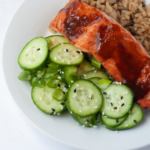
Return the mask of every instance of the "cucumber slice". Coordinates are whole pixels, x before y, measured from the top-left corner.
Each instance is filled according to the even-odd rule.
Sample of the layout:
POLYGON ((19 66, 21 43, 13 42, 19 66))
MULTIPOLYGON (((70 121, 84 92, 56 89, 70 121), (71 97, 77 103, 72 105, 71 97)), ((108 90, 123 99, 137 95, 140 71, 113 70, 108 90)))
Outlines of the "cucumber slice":
POLYGON ((41 70, 41 68, 43 68, 47 60, 48 56, 48 43, 46 39, 42 37, 37 37, 33 39, 29 42, 28 42, 19 55, 18 59, 18 63, 22 69, 27 70, 31 70, 29 71, 35 72, 39 70, 41 70))
POLYGON ((63 43, 65 44, 60 44, 54 47, 50 52, 50 53, 49 57, 51 61, 59 65, 63 66, 66 65, 64 66, 73 65, 77 65, 81 63, 82 63, 82 62, 84 58, 84 57, 83 53, 76 48, 76 47, 69 43, 63 43))
POLYGON ((92 70, 93 70, 93 68, 91 64, 86 60, 82 60, 84 61, 78 66, 77 67, 77 75, 80 77, 84 74, 92 70))
POLYGON ((109 127, 110 128, 115 127, 119 125, 126 119, 128 115, 126 115, 118 119, 115 119, 109 118, 106 116, 101 115, 100 118, 103 125, 109 127))
POLYGON ((59 84, 61 85, 56 88, 50 88, 47 86, 46 86, 42 88, 38 88, 40 87, 33 86, 32 91, 32 99, 34 103, 39 109, 45 113, 53 115, 55 115, 62 112, 62 111, 65 110, 65 106, 66 108, 65 101, 64 103, 65 97, 64 100, 62 101, 58 101, 53 98, 53 96, 54 92, 58 89, 60 89, 64 91, 64 95, 66 96, 67 93, 67 89, 65 87, 66 85, 62 82, 59 84))
POLYGON ((69 89, 67 97, 67 106, 68 110, 74 114, 74 115, 82 117, 87 117, 98 113, 102 105, 103 99, 101 92, 97 86, 93 83, 91 81, 85 80, 78 80, 74 82, 69 89))
POLYGON ((103 96, 104 100, 103 105, 101 109, 101 113, 104 115, 108 116, 110 118, 120 118, 126 115, 130 110, 132 106, 133 102, 133 95, 130 89, 126 86, 122 84, 122 85, 115 84, 111 84, 109 87, 102 92, 103 94, 103 96))
POLYGON ((48 42, 48 46, 49 50, 50 50, 57 45, 61 43, 68 43, 68 40, 62 35, 51 35, 53 36, 46 37, 46 39, 48 42))
POLYGON ((136 104, 134 104, 134 105, 128 116, 122 124, 114 128, 116 130, 123 130, 127 129, 132 128, 138 124, 142 119, 143 117, 143 113, 141 107, 136 104))
POLYGON ((78 123, 84 127, 84 126, 87 127, 94 127, 92 126, 97 127, 97 119, 98 115, 96 114, 88 117, 83 118, 76 116, 72 115, 73 119, 78 122, 78 123))
POLYGON ((103 78, 109 80, 109 78, 107 74, 102 71, 96 70, 92 70, 94 71, 90 71, 83 75, 82 77, 83 79, 87 79, 95 77, 103 78))

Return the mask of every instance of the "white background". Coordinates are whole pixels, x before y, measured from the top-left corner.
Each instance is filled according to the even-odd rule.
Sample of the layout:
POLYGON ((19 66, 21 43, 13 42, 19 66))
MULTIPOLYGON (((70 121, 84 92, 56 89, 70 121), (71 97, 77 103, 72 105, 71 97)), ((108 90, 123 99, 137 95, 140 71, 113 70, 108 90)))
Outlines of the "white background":
MULTIPOLYGON (((28 121, 19 110, 12 100, 7 98, 7 94, 3 89, 3 84, 2 86, 0 81, 0 150, 52 150, 77 150, 77 149, 69 147, 58 142, 48 137, 39 131, 31 124, 28 121)), ((24 0, 0 0, 0 49, 2 49, 3 42, 5 33, 7 29, 9 23, 14 14, 23 1, 24 0)), ((150 150, 150 147, 145 147, 147 148, 139 149, 140 150, 150 150)), ((0 68, 1 71, 3 69, 1 68, 0 68)))

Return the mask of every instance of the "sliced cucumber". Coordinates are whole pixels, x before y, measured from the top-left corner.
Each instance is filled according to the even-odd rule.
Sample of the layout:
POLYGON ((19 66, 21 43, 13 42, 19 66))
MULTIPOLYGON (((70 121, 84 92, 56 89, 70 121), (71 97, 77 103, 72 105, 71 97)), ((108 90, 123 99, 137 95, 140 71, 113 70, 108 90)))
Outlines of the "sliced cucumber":
POLYGON ((103 78, 109 80, 109 78, 107 74, 102 71, 96 70, 92 70, 94 71, 90 71, 83 75, 82 77, 83 79, 87 79, 95 77, 103 78))
POLYGON ((93 126, 97 127, 97 119, 98 115, 96 113, 95 115, 83 118, 76 116, 72 115, 73 119, 78 122, 78 123, 84 127, 84 126, 87 127, 93 127, 93 126))
POLYGON ((61 82, 60 84, 61 85, 56 88, 50 88, 47 86, 46 86, 42 88, 38 88, 40 87, 33 86, 32 91, 32 99, 35 105, 42 111, 48 114, 55 115, 58 113, 62 112, 65 108, 66 107, 65 104, 64 100, 62 101, 58 101, 53 98, 53 96, 54 92, 58 89, 62 89, 63 90, 65 95, 67 94, 67 89, 65 88, 65 84, 61 82))
POLYGON ((142 119, 143 117, 143 113, 141 107, 136 104, 134 104, 134 105, 128 116, 122 124, 114 128, 116 130, 123 130, 127 129, 132 128, 138 124, 142 119))
POLYGON ((93 70, 93 68, 91 64, 86 60, 82 60, 84 61, 79 65, 77 67, 77 75, 80 77, 84 74, 92 70, 93 70))
POLYGON ((118 119, 115 119, 109 118, 106 116, 101 115, 100 118, 103 125, 111 128, 111 127, 115 127, 121 124, 127 117, 127 115, 124 116, 118 119))
POLYGON ((49 50, 50 50, 57 45, 61 43, 67 43, 68 41, 64 36, 60 35, 51 35, 53 36, 46 37, 46 39, 48 42, 48 46, 49 50))
POLYGON ((81 63, 82 63, 82 62, 84 58, 84 57, 83 53, 76 48, 76 47, 69 43, 63 43, 65 44, 60 44, 54 47, 50 52, 50 53, 49 57, 51 61, 57 64, 62 66, 65 65, 65 66, 72 65, 77 65, 81 63))
POLYGON ((103 96, 104 100, 103 105, 101 109, 101 113, 104 115, 108 116, 110 118, 120 118, 126 115, 130 110, 132 106, 133 102, 133 95, 130 89, 126 86, 122 84, 122 85, 115 84, 111 84, 109 87, 102 92, 103 94, 103 96))
POLYGON ((101 92, 97 86, 95 84, 90 81, 86 80, 78 80, 74 82, 69 89, 67 97, 67 106, 68 110, 77 116, 83 117, 87 117, 98 113, 102 105, 103 99, 101 92))
POLYGON ((48 56, 48 43, 46 39, 42 37, 37 37, 33 39, 29 42, 28 42, 19 55, 18 59, 18 63, 22 69, 27 70, 31 70, 29 71, 35 72, 39 70, 41 70, 41 68, 43 68, 47 60, 48 56))

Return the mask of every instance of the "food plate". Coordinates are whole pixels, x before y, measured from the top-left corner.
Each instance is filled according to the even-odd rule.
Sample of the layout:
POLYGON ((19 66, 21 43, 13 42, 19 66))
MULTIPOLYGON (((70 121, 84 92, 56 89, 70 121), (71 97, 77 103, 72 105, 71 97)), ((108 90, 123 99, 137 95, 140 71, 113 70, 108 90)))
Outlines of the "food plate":
MULTIPOLYGON (((43 113, 33 104, 30 93, 31 93, 31 88, 29 84, 24 82, 19 81, 17 77, 21 70, 17 63, 17 59, 20 52, 25 44, 29 41, 35 37, 39 36, 43 36, 45 37, 51 35, 51 34, 48 30, 49 23, 63 6, 69 1, 67 0, 57 0, 53 1, 47 0, 31 0, 33 1, 26 0, 21 6, 16 13, 11 22, 8 28, 5 38, 2 54, 3 71, 8 89, 8 93, 10 94, 15 102, 27 118, 40 130, 52 138, 58 141, 76 148, 91 150, 91 149, 114 150, 124 150, 135 149, 146 146, 150 144, 149 138, 150 132, 150 111, 144 111, 144 118, 142 122, 134 128, 129 130, 120 131, 117 135, 115 131, 110 131, 105 129, 100 123, 97 128, 83 128, 75 123, 75 122, 68 113, 64 113, 62 116, 58 116, 54 117, 43 113)), ((150 0, 146 2, 150 2, 150 0)))

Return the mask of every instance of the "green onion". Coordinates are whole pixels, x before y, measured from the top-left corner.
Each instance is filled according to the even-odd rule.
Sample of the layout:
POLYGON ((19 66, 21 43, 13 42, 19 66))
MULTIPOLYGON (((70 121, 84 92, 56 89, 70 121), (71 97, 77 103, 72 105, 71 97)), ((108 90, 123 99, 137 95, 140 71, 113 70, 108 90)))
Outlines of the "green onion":
POLYGON ((68 83, 70 85, 77 80, 81 78, 78 77, 80 76, 74 75, 70 77, 69 76, 68 83))
POLYGON ((65 99, 65 95, 61 89, 58 89, 53 93, 52 97, 58 101, 63 101, 65 99))
POLYGON ((31 80, 32 76, 30 71, 23 71, 23 73, 22 71, 18 77, 18 79, 27 81, 31 80))
POLYGON ((32 86, 36 86, 38 82, 38 78, 37 77, 33 77, 31 82, 32 86))
POLYGON ((101 79, 97 84, 100 89, 103 90, 107 88, 111 83, 112 81, 104 79, 101 79))
POLYGON ((101 63, 98 61, 97 60, 94 56, 92 59, 92 66, 96 67, 100 69, 101 67, 101 63))
POLYGON ((47 86, 50 88, 56 88, 60 82, 60 78, 62 78, 58 75, 53 75, 55 76, 51 76, 48 81, 47 86))
POLYGON ((42 88, 43 87, 46 85, 46 81, 44 79, 40 79, 40 81, 39 79, 36 85, 37 86, 42 88))
POLYGON ((60 65, 54 64, 56 63, 51 63, 47 70, 48 73, 52 73, 56 72, 59 66, 60 65))

